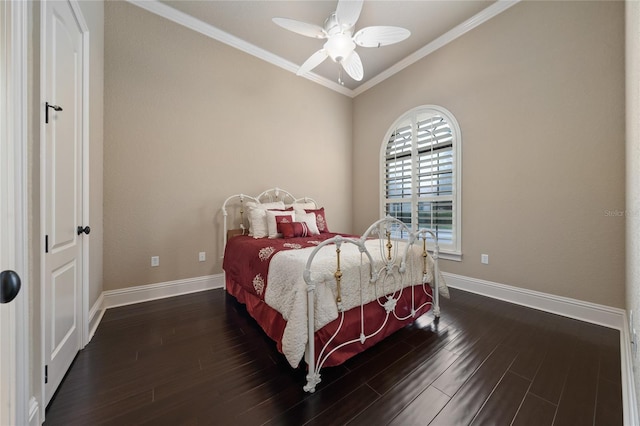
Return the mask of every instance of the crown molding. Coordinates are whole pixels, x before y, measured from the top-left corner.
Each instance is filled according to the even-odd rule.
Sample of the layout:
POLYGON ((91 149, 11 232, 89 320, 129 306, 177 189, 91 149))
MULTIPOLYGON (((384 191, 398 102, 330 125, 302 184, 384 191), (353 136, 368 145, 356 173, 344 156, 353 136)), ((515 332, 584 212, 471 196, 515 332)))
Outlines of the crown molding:
MULTIPOLYGON (((522 0, 497 0, 496 2, 461 24, 452 29, 394 65, 352 90, 312 72, 306 73, 302 77, 344 95, 354 98, 392 76, 463 35, 520 2, 522 0)), ((295 74, 299 66, 281 57, 197 19, 156 0, 127 0, 129 3, 230 46, 270 63, 295 74)))
POLYGON ((455 27, 397 63, 364 83, 353 90, 353 97, 357 96, 399 72, 437 50, 508 9, 522 0, 499 0, 493 4, 459 25, 455 27))
MULTIPOLYGON (((298 70, 299 66, 279 56, 245 41, 222 30, 175 9, 156 0, 127 0, 129 3, 204 35, 242 51, 277 66, 295 74, 298 70)), ((314 73, 307 73, 302 77, 349 97, 353 97, 353 91, 335 82, 320 76, 314 73)))

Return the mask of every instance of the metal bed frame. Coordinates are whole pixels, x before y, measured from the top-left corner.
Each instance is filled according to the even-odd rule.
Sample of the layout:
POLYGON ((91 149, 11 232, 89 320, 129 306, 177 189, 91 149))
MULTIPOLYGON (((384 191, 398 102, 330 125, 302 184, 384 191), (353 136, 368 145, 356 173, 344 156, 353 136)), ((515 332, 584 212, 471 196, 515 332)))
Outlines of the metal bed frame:
MULTIPOLYGON (((399 320, 417 319, 416 313, 427 304, 431 303, 436 323, 440 318, 439 287, 440 274, 438 265, 439 251, 437 235, 430 230, 424 229, 412 232, 405 223, 395 218, 388 216, 373 223, 359 239, 336 236, 324 241, 314 248, 306 263, 303 278, 307 286, 308 340, 304 358, 308 366, 307 382, 303 389, 308 392, 314 392, 321 379, 320 371, 331 354, 347 345, 363 343, 383 330, 392 314, 399 320), (360 309, 360 335, 333 348, 327 349, 342 328, 346 311, 341 301, 341 247, 346 244, 352 244, 357 246, 360 253, 360 268, 369 268, 368 278, 360 281, 360 295, 365 286, 376 286, 376 296, 378 287, 386 290, 376 299, 386 315, 382 324, 373 333, 365 334, 364 304, 361 297, 360 306, 352 309, 360 309), (336 268, 333 276, 336 286, 336 301, 340 322, 335 332, 320 350, 317 359, 315 355, 315 323, 314 312, 316 287, 326 283, 322 278, 313 276, 313 265, 318 253, 330 247, 335 248, 336 268), (408 256, 421 244, 422 268, 421 277, 406 276, 409 272, 407 265, 408 256), (404 291, 411 291, 411 309, 409 315, 401 316, 395 310, 397 301, 404 291), (434 241, 433 254, 433 283, 427 282, 429 274, 427 240, 434 241), (429 297, 428 301, 416 306, 415 291, 424 291, 429 297), (375 256, 365 243, 376 239, 379 253, 375 256), (416 285, 403 287, 401 283, 408 278, 416 285), (395 283, 399 281, 400 285, 393 288, 391 292, 387 290, 389 282, 395 283), (432 294, 427 290, 430 285, 432 289, 432 294)), ((255 197, 243 194, 232 195, 223 202, 222 211, 224 217, 223 234, 223 255, 229 235, 229 212, 234 205, 236 215, 234 223, 238 223, 242 235, 248 232, 246 213, 246 202, 265 202, 282 201, 286 203, 313 203, 317 209, 318 204, 310 197, 296 198, 289 192, 279 188, 273 188, 264 191, 255 197)))
POLYGON ((320 370, 325 362, 332 353, 349 344, 362 344, 383 330, 392 314, 399 320, 406 320, 411 317, 416 318, 416 313, 427 304, 432 305, 436 322, 440 316, 438 283, 439 275, 438 259, 439 249, 436 234, 426 229, 411 233, 406 224, 395 218, 388 216, 373 223, 359 240, 337 236, 323 242, 316 247, 308 258, 303 277, 307 285, 308 303, 308 344, 305 359, 309 367, 304 390, 313 393, 317 384, 321 381, 320 370), (374 333, 365 334, 365 322, 363 303, 360 304, 360 336, 343 343, 328 351, 327 349, 342 327, 345 313, 341 299, 341 248, 343 244, 355 244, 361 253, 361 269, 364 265, 363 259, 367 257, 369 268, 369 278, 366 282, 360 281, 360 294, 365 285, 379 286, 387 280, 397 281, 397 277, 408 273, 407 266, 407 258, 413 245, 419 244, 421 239, 422 245, 422 276, 417 282, 421 284, 404 287, 396 285, 391 294, 384 290, 377 302, 386 314, 385 320, 374 333), (336 268, 334 275, 337 290, 336 301, 340 317, 340 324, 332 337, 321 349, 316 360, 315 356, 314 321, 315 290, 317 285, 322 285, 321 281, 312 277, 312 265, 317 254, 325 247, 334 244, 336 255, 336 268), (433 287, 431 300, 416 307, 415 291, 425 291, 428 295, 428 253, 426 244, 428 236, 435 242, 434 253, 433 287), (411 310, 409 315, 399 316, 395 309, 397 301, 404 291, 411 291, 411 310), (381 262, 376 263, 365 243, 377 236, 381 262), (398 233, 409 236, 402 248, 391 236, 398 233))

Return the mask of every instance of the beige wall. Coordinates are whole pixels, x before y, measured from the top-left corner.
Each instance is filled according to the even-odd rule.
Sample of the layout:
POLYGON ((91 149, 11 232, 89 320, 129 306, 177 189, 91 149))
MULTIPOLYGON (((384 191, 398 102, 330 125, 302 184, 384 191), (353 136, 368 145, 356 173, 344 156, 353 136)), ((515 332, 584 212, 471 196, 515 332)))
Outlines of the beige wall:
POLYGON ((622 2, 523 2, 358 97, 353 101, 264 62, 124 2, 107 2, 105 38, 105 193, 104 290, 108 290, 220 273, 220 205, 226 196, 237 192, 254 193, 276 185, 300 195, 314 196, 327 208, 332 229, 360 232, 379 215, 379 152, 384 134, 398 115, 421 104, 438 104, 450 110, 460 122, 463 138, 463 262, 443 262, 447 272, 617 307, 624 307, 624 219, 607 213, 624 210, 624 15, 622 2), (491 265, 480 265, 480 253, 490 254, 491 265), (150 268, 150 256, 160 255, 160 267, 150 268), (207 251, 207 262, 197 262, 198 251, 207 251), (321 156, 325 162, 298 160, 321 156), (351 209, 351 187, 356 208, 351 209))
POLYGON ((221 273, 221 222, 220 207, 227 196, 238 193, 257 194, 267 188, 277 186, 291 191, 294 195, 315 197, 326 209, 330 228, 346 232, 351 232, 351 176, 352 103, 350 99, 235 49, 124 2, 107 2, 105 6, 104 251, 104 289, 109 290, 221 273), (160 267, 150 268, 150 257, 160 255, 160 267), (198 262, 199 251, 207 252, 207 262, 198 262))
POLYGON ((625 302, 624 217, 607 216, 606 211, 625 210, 624 168, 624 2, 522 2, 356 98, 354 104, 354 231, 360 232, 379 215, 379 156, 383 137, 395 119, 418 104, 437 104, 452 111, 462 130, 463 167, 462 210, 462 262, 444 261, 443 271, 621 308, 625 302), (480 264, 480 253, 490 254, 490 265, 480 264))
MULTIPOLYGON (((626 157, 627 172, 626 177, 627 186, 626 191, 627 196, 626 215, 627 226, 626 257, 627 262, 626 291, 626 310, 634 314, 632 327, 640 333, 640 172, 640 115, 640 2, 630 1, 626 3, 626 68, 627 96, 626 100, 627 134, 626 157)), ((640 359, 637 350, 632 360, 634 366, 636 399, 640 397, 640 359)))

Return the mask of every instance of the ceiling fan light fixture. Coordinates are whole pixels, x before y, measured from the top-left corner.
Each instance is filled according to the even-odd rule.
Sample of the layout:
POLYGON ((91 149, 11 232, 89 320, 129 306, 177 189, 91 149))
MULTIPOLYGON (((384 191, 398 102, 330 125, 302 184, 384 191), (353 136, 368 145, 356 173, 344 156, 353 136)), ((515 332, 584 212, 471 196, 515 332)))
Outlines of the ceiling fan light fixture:
POLYGON ((335 62, 341 62, 345 58, 349 56, 351 52, 355 49, 355 44, 352 39, 351 34, 348 33, 344 34, 336 34, 330 37, 324 46, 325 51, 326 51, 331 59, 335 62))

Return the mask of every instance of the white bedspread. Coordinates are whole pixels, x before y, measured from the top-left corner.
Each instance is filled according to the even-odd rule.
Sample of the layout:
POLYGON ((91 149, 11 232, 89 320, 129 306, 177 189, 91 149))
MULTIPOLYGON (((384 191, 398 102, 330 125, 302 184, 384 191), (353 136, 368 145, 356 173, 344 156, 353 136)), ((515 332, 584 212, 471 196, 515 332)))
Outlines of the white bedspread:
MULTIPOLYGON (((265 299, 267 304, 281 313, 287 322, 282 339, 282 347, 283 353, 292 367, 296 368, 303 357, 308 338, 307 331, 307 286, 303 278, 303 272, 308 258, 315 247, 309 247, 303 249, 281 251, 274 255, 270 262, 265 299)), ((355 244, 343 243, 341 249, 341 298, 345 310, 370 302, 395 290, 422 282, 423 263, 422 258, 422 248, 417 246, 412 247, 413 255, 407 256, 407 271, 403 274, 386 275, 386 279, 380 278, 375 286, 369 283, 369 261, 366 255, 362 255, 355 244), (363 293, 362 302, 360 288, 362 282, 363 293)), ((335 244, 324 247, 315 257, 312 267, 312 278, 324 284, 316 286, 315 299, 315 331, 339 317, 335 300, 336 296, 336 283, 333 275, 336 269, 336 257, 335 244)), ((378 270, 380 263, 380 240, 370 240, 366 242, 367 251, 371 253, 378 270)), ((429 256, 427 282, 433 282, 433 259, 429 256)), ((448 290, 441 275, 440 278, 440 295, 448 298, 448 290)), ((397 243, 400 251, 403 243, 397 243)))

